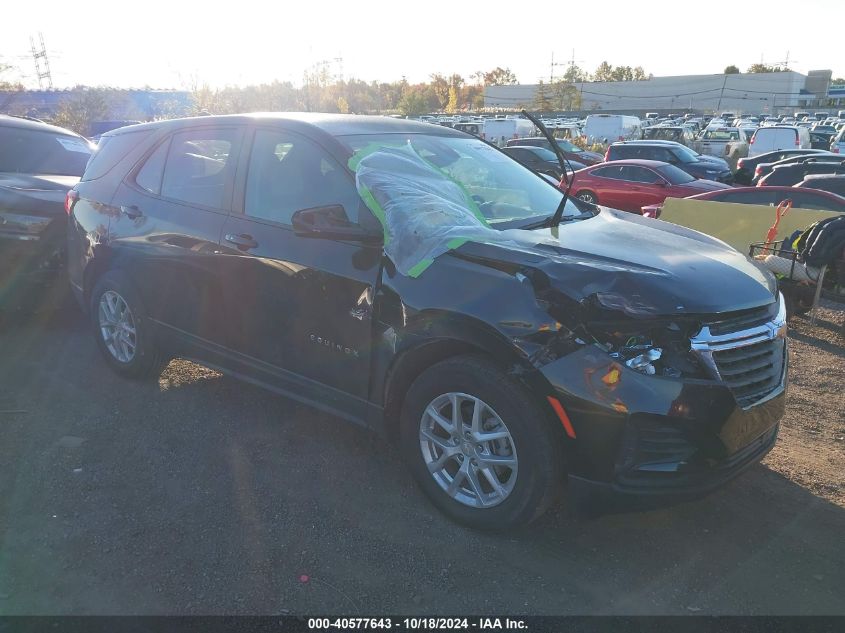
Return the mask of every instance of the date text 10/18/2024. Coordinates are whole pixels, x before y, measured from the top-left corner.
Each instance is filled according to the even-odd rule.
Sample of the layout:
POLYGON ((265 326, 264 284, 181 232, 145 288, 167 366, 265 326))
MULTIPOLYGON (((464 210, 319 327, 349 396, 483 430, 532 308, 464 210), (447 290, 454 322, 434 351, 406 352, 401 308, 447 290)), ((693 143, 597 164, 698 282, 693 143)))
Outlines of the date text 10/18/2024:
POLYGON ((527 625, 522 619, 500 618, 493 617, 471 618, 416 617, 402 618, 363 618, 353 617, 349 618, 308 618, 308 630, 384 630, 407 631, 430 630, 438 631, 445 630, 485 630, 489 631, 506 630, 527 630, 527 625))

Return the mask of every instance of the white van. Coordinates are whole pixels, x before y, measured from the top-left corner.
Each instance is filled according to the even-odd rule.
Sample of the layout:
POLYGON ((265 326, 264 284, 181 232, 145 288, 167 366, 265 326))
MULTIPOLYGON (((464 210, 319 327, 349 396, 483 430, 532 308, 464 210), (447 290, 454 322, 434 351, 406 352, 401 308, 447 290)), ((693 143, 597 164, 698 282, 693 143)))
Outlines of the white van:
POLYGON ((497 118, 486 120, 483 127, 483 133, 482 138, 503 148, 508 140, 513 139, 536 136, 536 132, 534 124, 529 119, 515 118, 497 118))
POLYGON ((809 131, 806 127, 792 126, 782 126, 762 127, 757 129, 750 141, 748 156, 754 156, 773 151, 784 149, 808 149, 812 146, 809 131))
POLYGON ((587 117, 583 133, 589 142, 609 143, 628 140, 637 140, 642 138, 642 125, 640 119, 634 116, 606 114, 592 114, 587 117))

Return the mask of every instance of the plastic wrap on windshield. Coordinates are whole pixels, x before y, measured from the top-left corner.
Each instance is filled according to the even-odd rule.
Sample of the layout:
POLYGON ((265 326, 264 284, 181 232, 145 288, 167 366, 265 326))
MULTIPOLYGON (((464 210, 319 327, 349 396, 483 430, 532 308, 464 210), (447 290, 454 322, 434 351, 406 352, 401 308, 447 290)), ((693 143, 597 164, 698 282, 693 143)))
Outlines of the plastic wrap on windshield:
POLYGON ((356 187, 367 205, 384 227, 384 250, 401 274, 417 278, 439 256, 469 241, 517 245, 537 244, 540 240, 533 232, 520 230, 499 231, 490 227, 473 199, 462 185, 419 155, 410 144, 402 146, 372 146, 361 151, 350 160, 350 167, 356 174, 356 187))

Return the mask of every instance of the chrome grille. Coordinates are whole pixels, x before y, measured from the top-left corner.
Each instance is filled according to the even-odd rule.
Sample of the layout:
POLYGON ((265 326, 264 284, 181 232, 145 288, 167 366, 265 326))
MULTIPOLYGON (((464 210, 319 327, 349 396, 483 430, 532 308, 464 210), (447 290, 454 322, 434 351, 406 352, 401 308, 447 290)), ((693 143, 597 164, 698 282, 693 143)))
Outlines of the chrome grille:
MULTIPOLYGON (((693 351, 697 354, 715 377, 728 385, 741 408, 749 408, 782 391, 784 384, 786 343, 785 338, 785 306, 780 296, 776 314, 759 323, 763 311, 749 311, 738 318, 728 319, 706 324, 691 341, 693 351), (732 324, 736 329, 731 330, 727 324, 732 324)), ((773 314, 766 308, 766 314, 773 314)))

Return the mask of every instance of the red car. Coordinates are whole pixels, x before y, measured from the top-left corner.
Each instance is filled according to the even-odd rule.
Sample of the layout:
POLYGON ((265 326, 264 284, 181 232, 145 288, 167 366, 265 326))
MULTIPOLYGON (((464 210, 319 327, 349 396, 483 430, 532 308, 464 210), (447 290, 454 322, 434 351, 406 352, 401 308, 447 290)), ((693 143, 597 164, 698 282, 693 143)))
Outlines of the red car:
POLYGON ((697 179, 677 167, 661 161, 632 159, 614 161, 589 167, 575 172, 573 188, 574 196, 591 203, 639 214, 643 206, 661 203, 668 197, 684 198, 692 195, 716 190, 731 189, 729 185, 709 180, 697 179))
MULTIPOLYGON (((791 199, 794 208, 812 209, 845 212, 845 197, 827 191, 781 186, 769 186, 765 187, 737 187, 723 191, 713 191, 691 196, 692 199, 770 206, 776 206, 785 199, 791 199)), ((662 203, 642 207, 642 215, 649 217, 659 217, 662 207, 662 203)))

